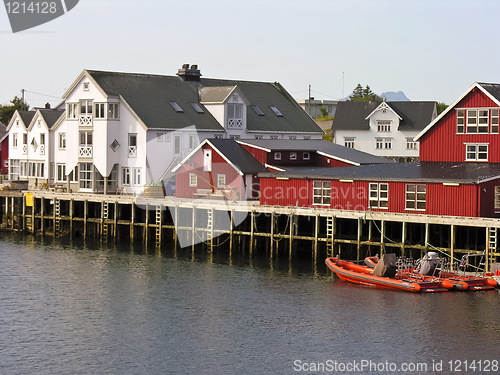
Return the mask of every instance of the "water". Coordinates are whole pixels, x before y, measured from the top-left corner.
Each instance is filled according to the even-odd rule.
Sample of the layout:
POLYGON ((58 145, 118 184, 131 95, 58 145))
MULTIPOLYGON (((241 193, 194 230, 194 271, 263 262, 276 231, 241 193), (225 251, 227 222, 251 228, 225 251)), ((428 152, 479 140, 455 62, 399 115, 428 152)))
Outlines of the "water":
MULTIPOLYGON (((175 257, 168 251, 162 256, 117 248, 89 249, 82 245, 65 245, 4 237, 0 242, 0 374, 276 374, 316 373, 329 373, 336 360, 338 366, 362 362, 373 367, 356 373, 410 373, 399 368, 404 364, 426 363, 426 371, 415 371, 411 373, 451 373, 449 361, 476 360, 483 367, 487 360, 499 360, 499 291, 470 293, 418 294, 370 289, 338 281, 320 267, 316 273, 306 261, 284 262, 281 267, 264 259, 254 260, 252 265, 246 256, 230 259, 222 254, 219 258, 185 252, 175 257), (380 367, 386 362, 398 366, 397 371, 380 367), (442 362, 442 372, 434 368, 442 362)), ((464 371, 464 363, 452 362, 453 366, 462 365, 462 373, 498 373, 498 371, 464 371)))

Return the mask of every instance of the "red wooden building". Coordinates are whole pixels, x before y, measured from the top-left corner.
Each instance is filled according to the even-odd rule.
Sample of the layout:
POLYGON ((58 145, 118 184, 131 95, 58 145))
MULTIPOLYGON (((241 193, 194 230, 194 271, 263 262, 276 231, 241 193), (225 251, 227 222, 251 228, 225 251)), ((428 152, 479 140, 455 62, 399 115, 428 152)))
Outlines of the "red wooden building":
POLYGON ((278 173, 260 173, 260 203, 264 205, 297 206, 302 207, 320 207, 347 210, 366 211, 381 211, 402 213, 479 217, 500 217, 500 164, 486 163, 458 163, 423 162, 419 163, 402 163, 387 165, 371 165, 356 167, 311 169, 307 173, 290 171, 278 173))
POLYGON ((9 155, 9 140, 8 133, 4 124, 0 123, 0 168, 1 174, 7 175, 8 174, 8 170, 9 164, 8 165, 9 155))
POLYGON ((485 162, 500 163, 500 155, 499 113, 500 107, 500 84, 475 83, 460 97, 423 130, 415 139, 420 141, 420 161, 467 162, 485 162))

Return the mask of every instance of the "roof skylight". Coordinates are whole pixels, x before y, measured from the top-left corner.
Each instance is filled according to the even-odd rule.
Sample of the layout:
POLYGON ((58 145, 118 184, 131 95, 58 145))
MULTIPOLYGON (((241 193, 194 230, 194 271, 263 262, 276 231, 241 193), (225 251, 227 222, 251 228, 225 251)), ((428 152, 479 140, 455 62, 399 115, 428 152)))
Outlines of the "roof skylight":
POLYGON ((192 102, 190 103, 193 109, 198 113, 204 113, 204 111, 201 106, 197 103, 196 102, 192 102))
POLYGON ((169 103, 172 108, 177 112, 179 113, 183 113, 184 112, 183 110, 178 103, 174 101, 170 101, 169 103))
POLYGON ((256 105, 252 105, 251 107, 258 116, 264 116, 264 112, 259 108, 260 107, 256 105))
POLYGON ((283 115, 280 110, 276 107, 274 106, 272 106, 270 107, 273 112, 274 112, 276 116, 281 117, 283 117, 283 115))

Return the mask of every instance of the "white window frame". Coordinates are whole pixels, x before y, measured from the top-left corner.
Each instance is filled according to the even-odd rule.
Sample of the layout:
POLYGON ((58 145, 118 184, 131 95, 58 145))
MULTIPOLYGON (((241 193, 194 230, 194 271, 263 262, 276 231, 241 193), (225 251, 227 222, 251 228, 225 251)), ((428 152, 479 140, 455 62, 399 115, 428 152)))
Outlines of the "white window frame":
POLYGON ((66 118, 72 120, 76 120, 78 117, 79 113, 78 108, 79 110, 79 103, 67 103, 66 109, 67 107, 67 113, 66 118))
POLYGON ((500 186, 495 186, 494 189, 494 209, 495 213, 499 213, 500 211, 500 186))
POLYGON ((122 167, 122 174, 121 179, 123 187, 124 186, 130 186, 131 184, 131 174, 130 167, 122 167))
POLYGON ((426 211, 427 186, 424 184, 406 184, 405 193, 405 210, 416 211, 426 211))
POLYGON ((391 132, 391 121, 389 120, 378 120, 377 123, 377 132, 391 132))
POLYGON ((198 185, 198 176, 194 173, 189 173, 189 187, 197 187, 198 185))
POLYGON ((137 156, 138 146, 137 148, 138 142, 138 140, 137 133, 129 133, 128 136, 128 157, 131 158, 136 158, 137 156))
POLYGON ((274 160, 281 160, 282 158, 281 152, 275 152, 274 155, 274 160))
POLYGON ((313 205, 318 206, 330 206, 331 202, 331 181, 323 180, 313 180, 313 205))
POLYGON ((18 133, 13 133, 12 142, 12 146, 13 148, 17 148, 18 146, 18 133))
POLYGON ((79 176, 78 180, 79 182, 79 186, 80 190, 87 191, 92 191, 94 184, 94 167, 93 163, 89 162, 81 162, 83 163, 79 163, 78 170, 79 176), (86 168, 82 168, 83 165, 86 168))
POLYGON ((465 157, 465 161, 472 161, 487 162, 489 158, 489 143, 465 143, 465 150, 466 154, 465 157))
POLYGON ((371 208, 384 209, 388 209, 389 187, 388 183, 369 183, 369 207, 371 208))
POLYGON ((310 160, 310 153, 308 152, 304 152, 303 155, 303 160, 310 160))
POLYGON ((66 180, 66 164, 62 163, 57 163, 56 166, 55 174, 55 178, 56 182, 65 182, 66 180))
POLYGON ((20 160, 16 159, 10 159, 9 168, 9 176, 10 180, 19 180, 20 174, 20 160))
POLYGON ((132 168, 132 185, 135 186, 141 186, 142 184, 142 168, 140 167, 136 167, 132 168))
POLYGON ((108 107, 107 116, 108 114, 108 119, 115 120, 119 119, 119 103, 107 103, 108 107))
POLYGON ((60 133, 58 133, 58 149, 61 150, 66 150, 66 133, 62 132, 60 133))
POLYGON ((414 141, 414 138, 410 137, 409 137, 407 138, 406 139, 406 146, 407 150, 418 150, 418 141, 414 141))
POLYGON ((106 117, 106 103, 94 103, 95 109, 94 107, 95 117, 97 119, 105 119, 106 117))
POLYGON ((355 137, 344 137, 344 146, 350 148, 355 148, 355 137))
POLYGON ((297 160, 297 152, 290 152, 290 160, 297 160))
POLYGON ((224 174, 218 174, 217 177, 217 188, 223 189, 226 188, 226 175, 224 174))

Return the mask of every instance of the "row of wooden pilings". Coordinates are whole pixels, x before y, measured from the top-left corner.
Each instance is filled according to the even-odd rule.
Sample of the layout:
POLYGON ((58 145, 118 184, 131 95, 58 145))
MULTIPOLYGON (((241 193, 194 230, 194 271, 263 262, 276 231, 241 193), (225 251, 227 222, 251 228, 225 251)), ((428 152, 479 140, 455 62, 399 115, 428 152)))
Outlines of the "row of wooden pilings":
POLYGON ((26 192, 0 192, 0 199, 2 207, 0 225, 5 230, 20 231, 38 236, 71 237, 81 237, 85 240, 140 242, 147 245, 200 248, 212 251, 223 246, 231 251, 243 248, 252 255, 255 251, 266 252, 271 258, 278 253, 287 253, 290 258, 296 253, 314 258, 338 255, 345 259, 363 260, 365 256, 393 252, 405 257, 418 258, 431 249, 458 261, 463 254, 484 254, 484 266, 488 267, 499 258, 497 236, 500 220, 485 218, 466 218, 392 214, 377 212, 340 211, 322 208, 309 208, 262 206, 254 202, 231 202, 211 200, 153 199, 116 195, 75 194, 40 191, 26 192))

